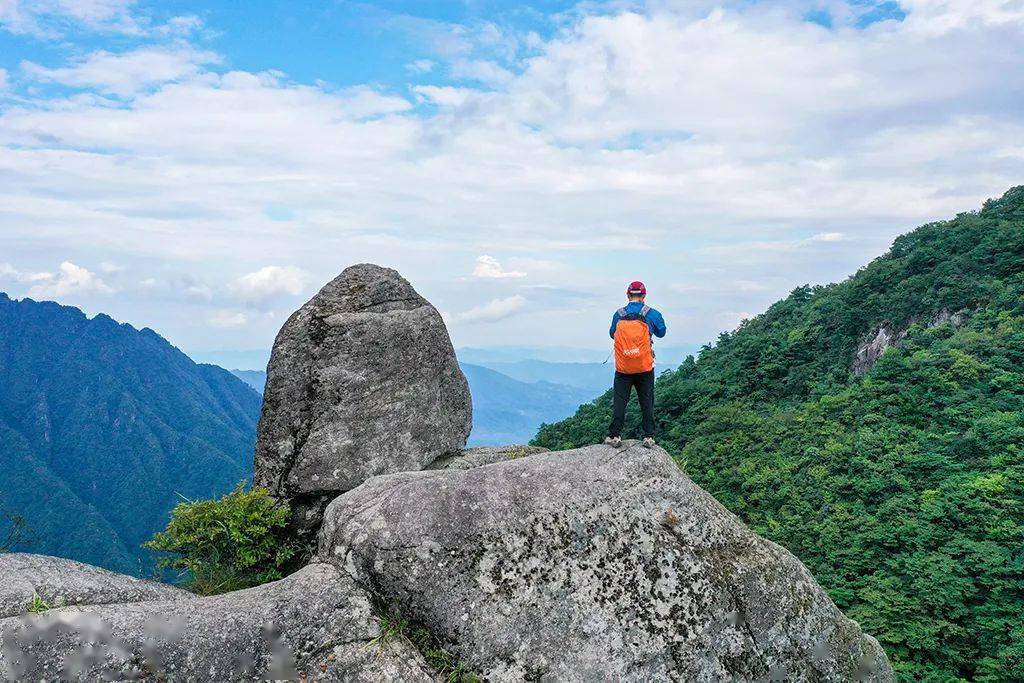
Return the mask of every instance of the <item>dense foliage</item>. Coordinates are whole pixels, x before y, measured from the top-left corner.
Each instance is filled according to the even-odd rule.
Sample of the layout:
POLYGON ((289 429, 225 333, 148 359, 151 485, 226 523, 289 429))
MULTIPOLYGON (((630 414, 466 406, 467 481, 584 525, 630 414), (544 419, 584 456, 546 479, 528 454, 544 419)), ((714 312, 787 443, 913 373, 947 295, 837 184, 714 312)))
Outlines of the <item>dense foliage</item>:
POLYGON ((282 578, 289 563, 299 550, 286 532, 290 515, 288 507, 273 500, 266 489, 258 488, 246 491, 242 482, 230 493, 218 499, 179 503, 172 512, 166 530, 155 534, 145 547, 166 554, 159 561, 160 566, 179 570, 185 586, 196 593, 210 595, 247 588, 282 578))
MULTIPOLYGON (((18 514, 32 530, 32 552, 63 556, 131 574, 146 574, 151 567, 150 554, 139 546, 165 525, 179 493, 195 499, 222 495, 251 473, 255 429, 261 398, 226 370, 196 364, 153 331, 120 324, 103 314, 88 319, 80 310, 50 302, 15 301, 0 294, 0 507, 18 514)), ((25 542, 17 542, 12 549, 25 549, 25 542)))
MULTIPOLYGON (((693 478, 760 533, 788 547, 808 566, 838 605, 884 645, 902 680, 1024 681, 1024 188, 1015 188, 977 213, 962 214, 951 221, 926 225, 896 240, 890 251, 845 281, 828 287, 802 287, 677 369, 660 377, 656 389, 661 439, 693 478), (882 325, 908 334, 860 378, 850 371, 858 346, 882 325), (946 319, 961 311, 965 319, 946 319)), ((611 408, 608 394, 561 423, 543 427, 534 442, 554 449, 592 443, 603 437, 611 408)), ((629 425, 635 436, 639 418, 631 411, 629 425)))

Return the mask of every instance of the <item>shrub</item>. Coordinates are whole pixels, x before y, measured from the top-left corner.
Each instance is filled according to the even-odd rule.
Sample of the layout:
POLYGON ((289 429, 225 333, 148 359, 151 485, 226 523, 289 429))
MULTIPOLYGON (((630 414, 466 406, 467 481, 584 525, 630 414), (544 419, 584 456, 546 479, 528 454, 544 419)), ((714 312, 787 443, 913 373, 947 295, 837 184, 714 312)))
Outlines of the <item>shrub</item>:
POLYGON ((158 559, 159 566, 179 570, 185 587, 201 595, 211 595, 251 587, 282 578, 290 560, 296 556, 299 547, 285 535, 290 513, 288 507, 273 500, 266 489, 256 488, 246 491, 244 482, 219 500, 185 501, 174 508, 166 530, 158 533, 143 546, 169 555, 158 559))

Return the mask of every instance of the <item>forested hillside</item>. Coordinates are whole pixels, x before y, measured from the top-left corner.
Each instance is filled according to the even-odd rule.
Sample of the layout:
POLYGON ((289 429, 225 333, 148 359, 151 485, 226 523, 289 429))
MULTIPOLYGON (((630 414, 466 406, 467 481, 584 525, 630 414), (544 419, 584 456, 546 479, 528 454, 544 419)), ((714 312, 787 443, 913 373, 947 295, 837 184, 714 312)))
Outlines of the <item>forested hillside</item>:
MULTIPOLYGON (((903 680, 1024 681, 1024 187, 1017 187, 977 211, 922 227, 896 240, 889 252, 841 283, 822 287, 802 287, 700 353, 657 381, 659 438, 692 477, 760 533, 791 549, 811 570, 841 608, 883 643, 903 680), (863 375, 852 371, 859 352, 881 336, 895 341, 863 375)), ((561 423, 543 427, 534 442, 555 449, 601 440, 611 411, 607 394, 561 423)), ((638 416, 631 411, 628 433, 637 437, 638 416)))
POLYGON ((88 319, 80 310, 50 302, 15 301, 0 292, 0 514, 0 542, 8 536, 11 517, 21 515, 27 526, 14 548, 63 556, 134 574, 148 571, 147 554, 139 545, 165 526, 170 511, 181 498, 208 498, 221 495, 252 475, 252 455, 260 402, 258 394, 228 372, 213 366, 197 365, 153 331, 119 324, 104 314, 88 319))

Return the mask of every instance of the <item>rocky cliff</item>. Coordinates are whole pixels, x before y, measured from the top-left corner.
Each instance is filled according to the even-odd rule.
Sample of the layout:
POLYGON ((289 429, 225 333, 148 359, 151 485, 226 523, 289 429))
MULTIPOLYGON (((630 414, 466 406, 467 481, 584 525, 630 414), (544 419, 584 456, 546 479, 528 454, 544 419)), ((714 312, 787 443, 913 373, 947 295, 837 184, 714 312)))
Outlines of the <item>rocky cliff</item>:
POLYGON ((46 558, 19 555, 0 564, 0 583, 18 587, 10 598, 0 593, 0 676, 12 679, 326 680, 429 681, 439 678, 404 630, 384 630, 381 617, 410 625, 460 661, 459 669, 492 681, 892 680, 892 672, 879 644, 839 611, 794 555, 755 534, 695 485, 660 448, 590 446, 560 453, 521 447, 461 450, 469 427, 468 397, 440 317, 393 271, 362 265, 347 270, 287 322, 275 347, 256 457, 258 480, 302 509, 297 532, 316 531, 316 552, 310 564, 279 582, 207 599, 46 558), (37 596, 47 596, 45 614, 28 613, 37 596))

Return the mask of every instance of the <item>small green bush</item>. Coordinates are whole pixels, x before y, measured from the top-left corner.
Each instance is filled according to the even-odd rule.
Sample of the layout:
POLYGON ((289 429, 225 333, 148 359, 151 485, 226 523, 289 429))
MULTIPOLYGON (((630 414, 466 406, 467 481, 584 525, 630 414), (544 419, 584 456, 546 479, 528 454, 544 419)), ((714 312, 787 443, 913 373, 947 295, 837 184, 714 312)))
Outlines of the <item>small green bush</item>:
POLYGON ((49 603, 35 592, 31 602, 27 608, 28 613, 37 614, 41 614, 46 612, 55 607, 49 603))
POLYGON ((273 500, 266 489, 257 488, 247 491, 243 481, 230 493, 217 500, 189 501, 178 504, 173 510, 166 530, 158 533, 143 546, 169 555, 158 559, 159 566, 179 570, 185 587, 201 595, 211 595, 251 587, 282 578, 290 560, 296 556, 299 547, 285 535, 290 513, 288 507, 273 500))

